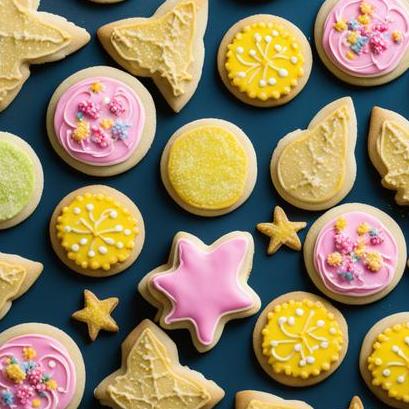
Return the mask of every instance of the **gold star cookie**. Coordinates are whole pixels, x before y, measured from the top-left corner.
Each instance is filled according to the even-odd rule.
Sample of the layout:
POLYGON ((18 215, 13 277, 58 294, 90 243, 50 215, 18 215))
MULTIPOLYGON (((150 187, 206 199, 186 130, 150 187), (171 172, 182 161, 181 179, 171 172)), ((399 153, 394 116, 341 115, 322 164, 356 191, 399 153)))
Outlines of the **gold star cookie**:
POLYGON ((361 399, 357 396, 355 396, 352 400, 350 404, 349 409, 364 409, 363 403, 362 403, 361 399))
POLYGON ((257 225, 257 229, 262 233, 270 238, 270 242, 267 251, 269 255, 273 255, 283 245, 295 250, 300 250, 302 246, 301 242, 297 234, 297 232, 305 228, 307 223, 303 222, 293 222, 289 221, 282 207, 276 206, 274 210, 274 221, 271 223, 261 223, 257 225))
POLYGON ((78 27, 59 16, 37 11, 40 1, 36 0, 0 0, 0 112, 6 108, 17 95, 24 83, 30 75, 29 65, 55 61, 63 58, 79 49, 89 41, 90 37, 86 30, 78 27))
POLYGON ((72 317, 77 320, 86 323, 88 326, 89 335, 92 341, 95 341, 98 335, 100 330, 103 330, 111 332, 117 332, 119 328, 116 322, 111 316, 112 311, 115 309, 119 301, 115 296, 104 300, 99 300, 90 290, 84 290, 84 301, 85 305, 84 309, 78 311, 73 314, 72 317))

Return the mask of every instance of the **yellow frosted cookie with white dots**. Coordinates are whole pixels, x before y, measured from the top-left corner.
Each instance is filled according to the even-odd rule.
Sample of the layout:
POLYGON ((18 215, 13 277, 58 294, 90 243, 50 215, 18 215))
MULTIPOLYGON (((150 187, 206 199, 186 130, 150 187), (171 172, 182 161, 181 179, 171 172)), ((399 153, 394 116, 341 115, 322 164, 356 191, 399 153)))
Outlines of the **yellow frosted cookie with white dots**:
POLYGON ((63 200, 57 207, 51 220, 50 231, 54 249, 63 261, 74 270, 86 275, 105 276, 119 273, 133 263, 141 250, 144 239, 144 228, 142 216, 132 201, 114 189, 103 186, 90 186, 72 193, 63 200))

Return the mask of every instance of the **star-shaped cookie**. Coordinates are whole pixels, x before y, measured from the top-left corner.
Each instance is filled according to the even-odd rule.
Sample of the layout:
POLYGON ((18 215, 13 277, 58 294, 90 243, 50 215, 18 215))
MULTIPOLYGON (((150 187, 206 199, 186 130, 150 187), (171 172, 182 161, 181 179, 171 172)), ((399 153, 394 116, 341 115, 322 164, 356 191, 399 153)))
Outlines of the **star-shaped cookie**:
POLYGON ((122 345, 122 367, 100 383, 95 390, 95 397, 105 406, 124 409, 139 409, 143 408, 156 409, 178 408, 183 409, 210 409, 224 397, 224 391, 212 381, 206 379, 203 375, 184 366, 179 363, 177 348, 171 339, 159 328, 152 321, 144 320, 131 332, 122 345))
POLYGON ((28 291, 40 275, 43 269, 43 265, 40 263, 32 261, 16 255, 0 253, 0 319, 4 317, 11 307, 13 301, 28 291))
POLYGON ((89 34, 83 29, 78 27, 59 16, 43 12, 37 12, 40 0, 0 0, 0 111, 5 109, 17 95, 24 83, 30 75, 29 65, 50 62, 62 59, 85 45, 90 39, 89 34))
POLYGON ((293 222, 289 221, 282 207, 276 206, 274 210, 274 221, 271 223, 261 223, 257 225, 257 229, 262 233, 270 238, 270 240, 267 252, 270 256, 277 252, 282 245, 285 245, 290 248, 296 250, 301 250, 302 245, 297 233, 299 231, 306 227, 306 222, 293 222))
POLYGON ((260 307, 260 300, 256 293, 248 286, 247 282, 252 266, 254 247, 252 236, 248 233, 242 232, 233 232, 222 237, 209 247, 196 237, 188 233, 180 232, 174 237, 170 258, 167 264, 161 266, 149 273, 139 284, 139 290, 146 300, 158 308, 161 326, 169 329, 178 328, 186 328, 190 331, 196 348, 201 352, 208 351, 217 343, 221 335, 225 324, 231 319, 247 317, 256 313, 260 307))
POLYGON ((363 403, 362 403, 361 399, 357 396, 355 396, 352 400, 350 404, 349 409, 364 409, 363 403))
POLYGON ((83 309, 73 313, 72 317, 76 320, 86 323, 88 326, 89 335, 92 341, 95 341, 100 331, 103 330, 111 332, 117 332, 119 328, 116 322, 111 316, 112 311, 115 309, 119 301, 115 296, 104 300, 99 300, 90 290, 84 290, 84 302, 85 306, 83 309))

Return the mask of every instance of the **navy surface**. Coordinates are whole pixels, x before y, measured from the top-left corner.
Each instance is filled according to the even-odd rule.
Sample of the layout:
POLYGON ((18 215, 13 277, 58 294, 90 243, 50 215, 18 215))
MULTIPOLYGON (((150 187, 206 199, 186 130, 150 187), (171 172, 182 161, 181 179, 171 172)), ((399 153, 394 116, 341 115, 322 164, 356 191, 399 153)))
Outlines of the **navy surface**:
MULTIPOLYGON (((25 322, 45 322, 61 328, 74 338, 82 350, 87 368, 87 385, 81 409, 100 408, 93 397, 93 388, 107 375, 120 366, 120 343, 143 318, 154 318, 154 311, 137 292, 137 283, 147 272, 166 261, 173 235, 181 230, 193 233, 209 243, 231 230, 247 230, 255 235, 256 253, 250 283, 260 296, 264 306, 272 299, 286 292, 300 290, 318 292, 309 280, 304 267, 302 253, 284 249, 270 259, 266 254, 267 240, 254 230, 256 223, 270 220, 274 204, 282 205, 292 220, 307 220, 310 226, 321 213, 310 213, 296 209, 282 201, 275 191, 270 180, 269 165, 271 153, 279 139, 291 130, 304 127, 321 107, 337 98, 349 95, 353 97, 358 116, 359 132, 356 151, 358 174, 355 186, 344 202, 363 202, 376 206, 391 215, 408 234, 407 210, 394 204, 393 193, 382 188, 380 178, 369 161, 366 147, 369 115, 374 104, 397 111, 408 117, 409 73, 392 83, 378 88, 360 89, 343 84, 330 74, 314 52, 314 64, 311 78, 303 92, 292 102, 284 107, 266 110, 252 108, 241 103, 229 94, 218 77, 216 66, 216 53, 224 32, 239 19, 258 13, 276 14, 290 20, 302 29, 311 42, 314 21, 322 0, 210 0, 209 24, 205 39, 206 58, 203 76, 196 94, 180 114, 172 113, 150 80, 143 80, 155 99, 158 113, 158 127, 155 141, 146 158, 135 168, 122 175, 104 180, 84 176, 67 166, 52 150, 45 129, 45 113, 49 99, 60 82, 78 70, 95 65, 115 65, 99 44, 95 36, 96 28, 108 22, 132 16, 150 16, 163 1, 159 0, 128 0, 116 5, 97 5, 85 0, 42 0, 40 9, 62 15, 87 29, 93 35, 90 44, 64 61, 32 68, 32 75, 12 105, 0 115, 0 129, 20 136, 30 143, 41 159, 45 173, 45 189, 40 206, 31 218, 17 227, 0 233, 0 251, 14 253, 43 262, 45 266, 43 274, 33 288, 13 305, 12 310, 0 323, 0 330, 25 322), (253 142, 258 158, 258 182, 251 197, 243 206, 231 214, 213 219, 198 218, 180 209, 167 194, 160 180, 159 167, 160 155, 170 135, 185 123, 205 117, 221 118, 234 122, 244 130, 253 142), (93 183, 103 183, 121 190, 137 203, 145 219, 147 236, 143 251, 137 262, 127 271, 113 278, 103 279, 86 278, 72 272, 57 260, 49 244, 48 225, 50 215, 60 199, 73 190, 93 183), (113 314, 120 326, 119 334, 102 333, 94 344, 89 343, 85 325, 70 320, 71 313, 83 306, 82 292, 86 287, 101 297, 118 296, 121 302, 113 314)), ((200 354, 193 348, 188 331, 173 331, 169 333, 179 347, 181 362, 202 372, 225 389, 227 397, 217 406, 221 409, 233 408, 235 392, 244 389, 255 389, 307 401, 316 409, 346 409, 353 395, 358 394, 364 399, 365 409, 387 408, 373 397, 361 379, 358 368, 358 358, 362 339, 372 325, 387 315, 409 309, 409 278, 404 276, 398 287, 385 299, 372 305, 356 307, 339 306, 350 326, 350 347, 344 363, 336 373, 318 386, 301 389, 290 389, 275 383, 263 372, 253 354, 251 336, 256 317, 228 323, 219 344, 207 354, 200 354)), ((300 234, 304 238, 308 228, 300 234)))

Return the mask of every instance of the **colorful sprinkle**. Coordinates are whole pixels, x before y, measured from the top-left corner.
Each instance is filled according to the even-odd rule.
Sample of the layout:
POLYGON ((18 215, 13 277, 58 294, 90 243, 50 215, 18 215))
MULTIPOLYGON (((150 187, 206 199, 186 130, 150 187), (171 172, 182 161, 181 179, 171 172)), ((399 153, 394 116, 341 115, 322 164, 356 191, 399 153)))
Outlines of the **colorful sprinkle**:
POLYGON ((37 353, 35 349, 31 347, 24 347, 23 350, 23 356, 24 360, 30 360, 34 359, 37 355, 37 353))
POLYGON ((337 30, 339 32, 345 31, 348 27, 347 23, 345 19, 340 19, 342 20, 338 20, 334 25, 335 30, 337 30))
POLYGON ((98 105, 91 101, 87 100, 83 101, 78 104, 78 110, 86 116, 94 120, 99 118, 100 114, 100 109, 98 105))
POLYGON ((88 122, 86 121, 78 121, 76 129, 72 132, 72 137, 76 142, 80 142, 86 139, 90 136, 90 126, 88 122))
POLYGON ((336 232, 340 232, 346 228, 347 224, 347 222, 345 218, 343 217, 341 217, 337 219, 335 225, 335 229, 338 231, 336 232))
POLYGON ((118 139, 123 140, 128 138, 128 130, 131 126, 119 120, 115 122, 115 123, 112 127, 112 131, 111 129, 113 139, 118 139))
POLYGON ((104 91, 105 87, 104 86, 101 82, 95 82, 90 85, 90 91, 97 94, 104 91))

